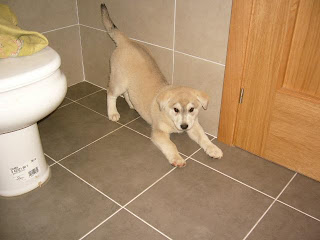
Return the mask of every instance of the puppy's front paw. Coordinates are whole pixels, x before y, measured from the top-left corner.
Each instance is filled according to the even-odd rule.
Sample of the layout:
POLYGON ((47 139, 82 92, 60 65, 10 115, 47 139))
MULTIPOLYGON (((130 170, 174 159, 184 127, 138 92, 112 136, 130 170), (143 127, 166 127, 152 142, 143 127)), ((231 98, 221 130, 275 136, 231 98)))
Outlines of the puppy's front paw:
POLYGON ((172 166, 182 168, 180 167, 185 167, 186 165, 186 161, 179 155, 170 160, 169 161, 172 166))
POLYGON ((120 114, 119 113, 116 113, 108 115, 109 120, 117 122, 115 121, 118 121, 120 118, 120 114))
POLYGON ((223 155, 223 152, 218 147, 213 144, 211 146, 210 144, 206 150, 206 153, 211 157, 221 159, 223 155))

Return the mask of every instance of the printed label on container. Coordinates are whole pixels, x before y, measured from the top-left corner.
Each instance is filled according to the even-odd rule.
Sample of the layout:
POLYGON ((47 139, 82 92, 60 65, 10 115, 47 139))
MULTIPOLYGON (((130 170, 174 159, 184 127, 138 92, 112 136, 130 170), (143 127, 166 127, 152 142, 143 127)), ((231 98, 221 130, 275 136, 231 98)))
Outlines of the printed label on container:
POLYGON ((40 168, 38 162, 39 161, 35 158, 25 162, 25 163, 20 166, 11 167, 10 170, 11 173, 14 179, 15 179, 18 181, 26 181, 35 177, 39 175, 40 173, 40 168))

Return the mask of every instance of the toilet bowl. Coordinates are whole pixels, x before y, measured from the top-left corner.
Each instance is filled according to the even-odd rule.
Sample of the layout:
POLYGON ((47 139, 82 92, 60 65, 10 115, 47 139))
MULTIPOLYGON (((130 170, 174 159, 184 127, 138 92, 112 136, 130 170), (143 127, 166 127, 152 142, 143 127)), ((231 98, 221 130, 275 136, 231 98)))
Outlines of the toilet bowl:
POLYGON ((20 195, 30 191, 42 185, 50 177, 50 169, 45 159, 38 130, 37 122, 45 117, 55 110, 62 102, 66 94, 67 88, 67 84, 65 76, 60 70, 61 61, 59 56, 51 47, 47 47, 42 50, 30 56, 14 58, 0 59, 0 196, 10 197, 20 195))

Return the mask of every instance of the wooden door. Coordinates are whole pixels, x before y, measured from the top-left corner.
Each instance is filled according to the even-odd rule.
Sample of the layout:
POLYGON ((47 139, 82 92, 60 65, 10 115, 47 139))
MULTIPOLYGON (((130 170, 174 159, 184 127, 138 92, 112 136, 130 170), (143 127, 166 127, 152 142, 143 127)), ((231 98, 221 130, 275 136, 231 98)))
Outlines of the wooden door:
POLYGON ((218 139, 226 143, 235 145, 241 148, 318 180, 320 180, 320 0, 234 0, 233 4, 225 79, 218 139), (242 104, 239 103, 239 95, 241 87, 243 91, 242 104))

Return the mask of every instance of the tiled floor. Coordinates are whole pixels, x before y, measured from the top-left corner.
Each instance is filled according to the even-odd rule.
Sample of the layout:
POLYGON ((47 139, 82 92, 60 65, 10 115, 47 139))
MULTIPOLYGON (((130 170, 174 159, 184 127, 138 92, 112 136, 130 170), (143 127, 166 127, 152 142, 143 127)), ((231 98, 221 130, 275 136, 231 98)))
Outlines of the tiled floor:
POLYGON ((173 239, 192 240, 221 239, 236 240, 248 239, 252 240, 275 239, 320 240, 320 183, 243 151, 237 148, 232 148, 213 140, 225 152, 222 160, 211 159, 193 142, 184 134, 171 136, 180 152, 187 159, 187 167, 180 169, 172 167, 161 153, 150 141, 150 128, 134 110, 130 110, 123 99, 119 99, 118 106, 121 116, 119 124, 109 121, 106 117, 106 91, 85 82, 69 87, 66 98, 58 110, 39 123, 39 127, 44 150, 52 173, 50 180, 40 188, 21 196, 8 199, 0 198, 0 239, 69 239, 173 239))

